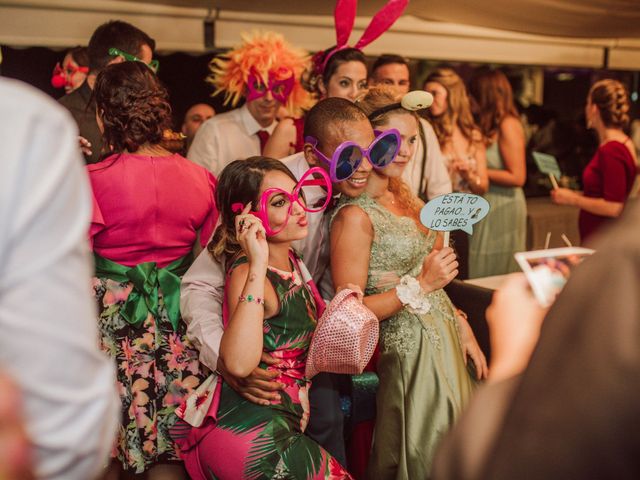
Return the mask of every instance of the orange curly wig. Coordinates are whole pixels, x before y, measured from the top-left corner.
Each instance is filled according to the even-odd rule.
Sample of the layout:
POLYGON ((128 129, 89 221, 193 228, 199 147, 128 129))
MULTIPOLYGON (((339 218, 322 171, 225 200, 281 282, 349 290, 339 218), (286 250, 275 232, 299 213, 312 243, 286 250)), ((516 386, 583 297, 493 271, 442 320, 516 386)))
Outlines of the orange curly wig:
POLYGON ((215 87, 214 96, 224 91, 225 97, 225 104, 237 105, 240 100, 246 93, 246 87, 249 76, 252 71, 261 78, 265 85, 269 80, 270 71, 276 80, 282 80, 294 75, 294 86, 288 98, 285 106, 292 115, 299 115, 301 110, 310 108, 313 102, 311 95, 300 84, 300 76, 309 66, 309 54, 303 50, 293 47, 286 41, 282 35, 274 32, 255 32, 250 35, 242 34, 242 44, 225 54, 215 58, 209 64, 211 72, 206 81, 215 87))

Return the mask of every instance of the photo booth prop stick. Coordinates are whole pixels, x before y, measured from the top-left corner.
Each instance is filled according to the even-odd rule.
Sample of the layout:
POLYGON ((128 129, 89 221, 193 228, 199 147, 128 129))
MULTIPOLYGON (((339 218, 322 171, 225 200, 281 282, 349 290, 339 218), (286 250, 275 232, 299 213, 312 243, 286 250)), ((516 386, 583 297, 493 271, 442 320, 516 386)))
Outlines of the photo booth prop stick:
POLYGON ((473 234, 473 224, 477 223, 487 215, 490 209, 489 202, 484 198, 480 196, 468 193, 451 193, 439 196, 433 199, 426 204, 421 211, 420 216, 421 223, 429 229, 444 232, 444 246, 449 246, 449 231, 462 230, 469 234, 473 234))
POLYGON ((557 181, 561 176, 561 171, 559 167, 558 163, 555 157, 551 155, 539 152, 532 152, 535 164, 541 173, 548 175, 554 190, 559 187, 557 181))

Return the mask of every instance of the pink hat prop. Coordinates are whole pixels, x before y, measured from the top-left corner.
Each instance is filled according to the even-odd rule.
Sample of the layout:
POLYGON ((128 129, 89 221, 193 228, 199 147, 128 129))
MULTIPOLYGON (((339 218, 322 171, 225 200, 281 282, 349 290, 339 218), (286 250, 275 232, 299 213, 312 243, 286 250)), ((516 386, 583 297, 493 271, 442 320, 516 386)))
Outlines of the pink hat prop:
POLYGON ((305 375, 309 379, 321 372, 326 372, 348 374, 361 374, 373 354, 378 341, 379 331, 379 322, 375 314, 358 299, 358 293, 350 289, 343 289, 335 296, 319 319, 308 353, 305 375))

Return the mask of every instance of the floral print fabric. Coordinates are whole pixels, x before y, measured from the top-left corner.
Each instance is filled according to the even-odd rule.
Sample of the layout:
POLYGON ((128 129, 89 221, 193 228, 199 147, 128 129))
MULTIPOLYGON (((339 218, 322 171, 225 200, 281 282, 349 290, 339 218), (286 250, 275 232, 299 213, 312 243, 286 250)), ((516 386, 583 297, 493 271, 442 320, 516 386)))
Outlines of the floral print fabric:
POLYGON ((93 288, 99 309, 98 319, 101 348, 117 362, 117 383, 122 403, 122 418, 112 456, 122 463, 124 469, 141 473, 157 463, 181 461, 169 433, 177 419, 174 412, 185 396, 197 388, 206 375, 198 361, 197 351, 190 345, 185 336, 186 324, 179 322, 178 330, 174 331, 169 321, 161 292, 160 292, 157 318, 150 314, 140 327, 134 327, 121 316, 120 310, 133 288, 131 283, 120 283, 106 278, 93 278, 93 288))
MULTIPOLYGON (((259 364, 261 368, 280 373, 275 380, 285 385, 278 400, 267 406, 254 404, 240 396, 226 383, 222 382, 220 401, 216 412, 210 412, 202 428, 190 428, 184 423, 174 430, 174 436, 181 447, 189 475, 195 480, 230 479, 347 479, 351 478, 340 464, 315 442, 303 434, 309 419, 308 390, 311 384, 304 376, 305 364, 309 346, 316 324, 316 305, 309 290, 301 279, 298 271, 285 272, 269 268, 267 276, 275 290, 280 304, 279 313, 263 322, 263 347, 265 352, 280 360, 276 365, 259 364)), ((244 256, 235 262, 231 269, 247 261, 244 256)))

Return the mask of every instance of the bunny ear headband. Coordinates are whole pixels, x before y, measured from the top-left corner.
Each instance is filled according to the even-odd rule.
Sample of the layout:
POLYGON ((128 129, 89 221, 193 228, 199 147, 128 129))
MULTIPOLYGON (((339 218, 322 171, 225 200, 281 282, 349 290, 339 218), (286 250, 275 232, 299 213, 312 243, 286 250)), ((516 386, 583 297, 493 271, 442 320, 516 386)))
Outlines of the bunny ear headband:
MULTIPOLYGON (((361 49, 370 44, 388 30, 402 14, 408 3, 408 0, 389 0, 374 16, 361 37, 352 48, 361 49)), ((353 29, 355 20, 357 4, 357 0, 337 0, 334 12, 334 17, 336 33, 336 47, 327 53, 322 62, 320 72, 324 72, 327 64, 331 57, 339 51, 344 49, 349 48, 348 41, 353 29)))

